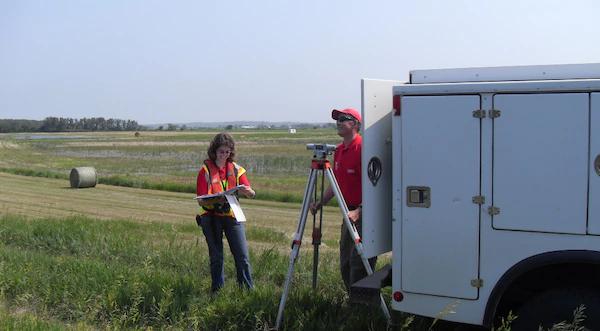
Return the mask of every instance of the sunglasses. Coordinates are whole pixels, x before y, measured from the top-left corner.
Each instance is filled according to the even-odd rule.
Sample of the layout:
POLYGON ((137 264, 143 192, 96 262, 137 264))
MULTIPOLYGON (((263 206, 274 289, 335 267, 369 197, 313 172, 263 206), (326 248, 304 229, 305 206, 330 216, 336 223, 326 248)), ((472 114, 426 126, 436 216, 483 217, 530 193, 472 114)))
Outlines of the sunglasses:
POLYGON ((340 115, 337 119, 336 121, 339 122, 349 121, 353 121, 355 120, 354 117, 346 115, 340 115))

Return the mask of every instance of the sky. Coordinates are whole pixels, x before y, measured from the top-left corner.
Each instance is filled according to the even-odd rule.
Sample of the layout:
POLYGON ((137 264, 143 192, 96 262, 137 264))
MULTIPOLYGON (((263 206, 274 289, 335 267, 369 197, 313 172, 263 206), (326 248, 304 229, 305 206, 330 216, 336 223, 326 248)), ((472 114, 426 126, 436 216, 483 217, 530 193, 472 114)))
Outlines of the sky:
POLYGON ((205 1, 43 0, 0 0, 0 118, 41 119, 49 116, 79 118, 98 117, 136 120, 139 124, 238 121, 262 121, 329 122, 332 107, 360 107, 360 83, 363 77, 406 81, 410 70, 421 69, 600 62, 600 0, 502 0, 340 1, 336 0, 274 1, 205 1))

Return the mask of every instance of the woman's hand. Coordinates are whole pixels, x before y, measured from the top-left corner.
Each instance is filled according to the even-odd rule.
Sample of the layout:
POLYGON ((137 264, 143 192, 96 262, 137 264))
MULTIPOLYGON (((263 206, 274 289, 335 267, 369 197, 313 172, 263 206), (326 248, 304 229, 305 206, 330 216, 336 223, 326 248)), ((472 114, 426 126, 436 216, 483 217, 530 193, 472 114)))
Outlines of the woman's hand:
POLYGON ((254 198, 256 194, 256 193, 250 186, 244 185, 241 188, 240 186, 239 192, 243 195, 248 198, 254 198))

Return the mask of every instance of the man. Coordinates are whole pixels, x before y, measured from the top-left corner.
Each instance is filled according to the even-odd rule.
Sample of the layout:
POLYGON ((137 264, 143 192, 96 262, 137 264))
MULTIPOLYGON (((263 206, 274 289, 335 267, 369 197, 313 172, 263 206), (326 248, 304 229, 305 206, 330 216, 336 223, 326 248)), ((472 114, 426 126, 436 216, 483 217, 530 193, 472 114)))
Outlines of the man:
MULTIPOLYGON (((338 182, 340 190, 349 209, 348 217, 354 224, 362 238, 362 222, 361 215, 362 211, 361 156, 362 137, 358 134, 361 123, 361 115, 356 109, 348 108, 340 110, 334 109, 331 116, 336 122, 338 135, 344 140, 337 146, 334 156, 333 172, 338 182)), ((348 230, 342 222, 340 242, 340 272, 348 293, 352 284, 365 277, 367 273, 348 230)), ((330 186, 323 194, 323 204, 327 204, 335 194, 330 186)), ((322 206, 319 201, 311 204, 311 210, 313 214, 322 206)), ((368 259, 373 269, 376 262, 376 257, 368 259)))

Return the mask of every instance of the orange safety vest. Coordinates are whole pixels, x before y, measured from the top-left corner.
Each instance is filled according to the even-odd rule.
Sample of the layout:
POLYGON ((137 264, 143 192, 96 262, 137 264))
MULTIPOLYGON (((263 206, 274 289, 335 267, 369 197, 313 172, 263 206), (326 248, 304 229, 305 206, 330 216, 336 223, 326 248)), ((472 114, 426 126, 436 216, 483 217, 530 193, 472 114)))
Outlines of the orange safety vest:
MULTIPOLYGON (((226 176, 225 180, 221 180, 218 167, 212 160, 208 159, 204 161, 203 167, 205 170, 205 177, 208 187, 208 194, 218 193, 236 187, 239 183, 239 178, 245 173, 245 169, 241 167, 234 162, 227 162, 226 167, 226 176)), ((220 203, 218 204, 203 206, 201 208, 205 211, 203 214, 211 213, 220 216, 226 216, 235 217, 228 203, 220 203)))

